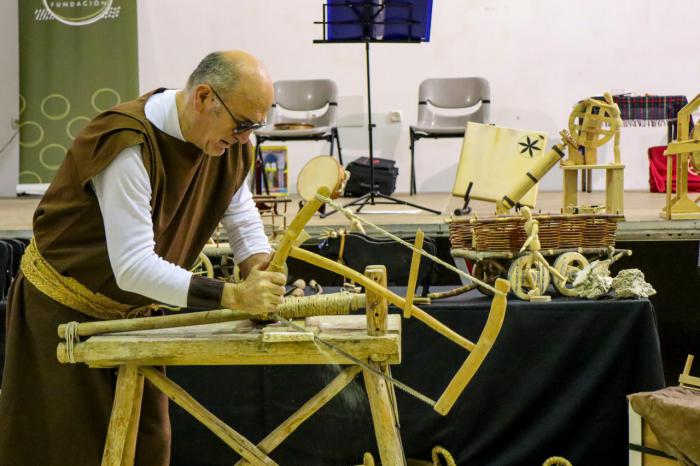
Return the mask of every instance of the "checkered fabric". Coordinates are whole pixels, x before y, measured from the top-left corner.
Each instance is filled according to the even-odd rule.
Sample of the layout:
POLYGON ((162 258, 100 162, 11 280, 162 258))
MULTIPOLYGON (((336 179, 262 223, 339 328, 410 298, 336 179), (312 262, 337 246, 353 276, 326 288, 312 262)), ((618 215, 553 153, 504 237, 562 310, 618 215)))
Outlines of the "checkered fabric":
MULTIPOLYGON (((686 96, 679 95, 673 96, 662 96, 646 95, 642 96, 614 95, 613 99, 620 109, 621 113, 621 117, 625 126, 656 126, 665 124, 669 121, 675 122, 676 120, 678 111, 688 104, 688 100, 686 96)), ((598 100, 605 100, 602 96, 592 97, 598 100)))

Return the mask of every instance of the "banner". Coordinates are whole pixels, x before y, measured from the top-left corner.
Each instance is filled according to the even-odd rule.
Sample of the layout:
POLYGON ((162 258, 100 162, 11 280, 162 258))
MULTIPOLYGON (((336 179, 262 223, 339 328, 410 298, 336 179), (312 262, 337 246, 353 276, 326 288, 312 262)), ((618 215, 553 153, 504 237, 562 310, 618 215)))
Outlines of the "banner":
POLYGON ((138 62, 136 0, 19 0, 20 62, 20 184, 49 183, 63 159, 74 137, 87 122, 99 113, 123 101, 130 100, 138 96, 138 62))

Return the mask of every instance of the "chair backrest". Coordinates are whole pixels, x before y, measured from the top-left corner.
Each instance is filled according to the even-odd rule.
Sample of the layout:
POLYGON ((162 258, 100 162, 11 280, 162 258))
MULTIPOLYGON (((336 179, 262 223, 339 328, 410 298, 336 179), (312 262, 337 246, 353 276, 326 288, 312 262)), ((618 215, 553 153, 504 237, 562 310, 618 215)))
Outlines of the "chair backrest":
POLYGON ((312 80, 283 80, 274 82, 275 101, 268 115, 268 123, 272 125, 278 123, 301 122, 311 123, 315 126, 336 126, 338 92, 336 83, 329 79, 314 79, 312 80), (309 112, 311 116, 290 116, 284 114, 284 110, 295 112, 309 112))
POLYGON ((489 123, 490 107, 490 88, 487 80, 480 77, 466 77, 462 78, 432 78, 422 81, 419 88, 418 126, 445 127, 464 127, 468 121, 483 123, 489 123), (480 104, 476 111, 457 115, 436 113, 433 109, 462 109, 466 112, 480 104))

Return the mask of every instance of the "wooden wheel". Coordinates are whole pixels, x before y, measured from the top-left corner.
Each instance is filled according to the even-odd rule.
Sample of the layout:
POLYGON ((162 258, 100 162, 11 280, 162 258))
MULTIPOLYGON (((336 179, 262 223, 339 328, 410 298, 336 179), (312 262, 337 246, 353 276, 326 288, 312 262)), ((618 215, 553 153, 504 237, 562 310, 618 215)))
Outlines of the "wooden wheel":
POLYGON ((203 253, 200 253, 195 263, 190 270, 194 275, 203 276, 209 278, 213 278, 214 276, 213 266, 211 261, 207 255, 203 253))
POLYGON ((577 144, 589 148, 597 148, 607 143, 614 135, 617 130, 616 118, 608 108, 597 105, 589 100, 578 103, 571 112, 568 126, 569 132, 577 144))
POLYGON ((559 293, 565 296, 573 297, 577 296, 577 292, 574 288, 572 284, 577 273, 589 264, 588 260, 581 254, 576 252, 567 252, 558 256, 554 263, 553 267, 563 276, 567 278, 567 282, 563 282, 559 279, 555 277, 553 281, 555 287, 559 293))
MULTIPOLYGON (((511 284, 511 291, 519 298, 523 300, 529 300, 528 293, 532 288, 525 276, 527 272, 528 260, 528 256, 521 256, 513 261, 508 271, 508 278, 511 284)), ((535 261, 531 267, 534 272, 534 278, 540 293, 544 294, 549 286, 550 282, 550 274, 547 268, 539 262, 535 261)))
MULTIPOLYGON (((483 281, 488 284, 493 286, 498 278, 499 278, 505 273, 505 269, 497 260, 487 259, 475 263, 473 268, 472 275, 476 278, 483 281)), ((489 289, 482 286, 477 286, 477 289, 483 294, 487 296, 493 296, 494 293, 489 289)))

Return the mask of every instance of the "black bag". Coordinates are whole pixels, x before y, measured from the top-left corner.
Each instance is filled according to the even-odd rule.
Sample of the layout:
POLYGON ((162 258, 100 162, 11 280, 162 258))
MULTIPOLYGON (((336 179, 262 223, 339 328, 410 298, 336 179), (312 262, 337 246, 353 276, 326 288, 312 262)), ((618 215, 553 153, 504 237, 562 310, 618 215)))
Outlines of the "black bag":
MULTIPOLYGON (((361 157, 349 163, 346 168, 350 173, 350 177, 346 184, 345 188, 344 195, 349 197, 356 196, 360 196, 370 191, 370 166, 368 157, 361 157)), ((396 161, 378 158, 373 158, 374 168, 374 186, 381 194, 388 195, 392 194, 396 188, 396 181, 398 174, 398 168, 394 166, 396 161)))

